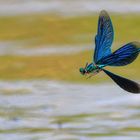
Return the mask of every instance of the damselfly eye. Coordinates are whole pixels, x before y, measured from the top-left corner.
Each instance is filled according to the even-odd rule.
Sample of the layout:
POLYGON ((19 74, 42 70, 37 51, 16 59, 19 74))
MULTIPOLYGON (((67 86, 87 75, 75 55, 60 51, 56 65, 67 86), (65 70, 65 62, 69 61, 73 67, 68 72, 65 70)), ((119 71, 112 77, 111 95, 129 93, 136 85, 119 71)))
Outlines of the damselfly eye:
POLYGON ((79 70, 82 75, 86 74, 85 73, 85 69, 84 68, 80 68, 79 70))

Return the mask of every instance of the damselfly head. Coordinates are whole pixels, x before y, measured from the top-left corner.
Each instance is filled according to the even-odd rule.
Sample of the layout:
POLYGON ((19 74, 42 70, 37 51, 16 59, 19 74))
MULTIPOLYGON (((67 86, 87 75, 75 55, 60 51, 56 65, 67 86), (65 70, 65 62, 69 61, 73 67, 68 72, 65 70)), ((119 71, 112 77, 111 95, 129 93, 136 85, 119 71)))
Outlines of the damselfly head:
POLYGON ((85 75, 86 72, 84 68, 80 68, 79 70, 82 75, 85 75))

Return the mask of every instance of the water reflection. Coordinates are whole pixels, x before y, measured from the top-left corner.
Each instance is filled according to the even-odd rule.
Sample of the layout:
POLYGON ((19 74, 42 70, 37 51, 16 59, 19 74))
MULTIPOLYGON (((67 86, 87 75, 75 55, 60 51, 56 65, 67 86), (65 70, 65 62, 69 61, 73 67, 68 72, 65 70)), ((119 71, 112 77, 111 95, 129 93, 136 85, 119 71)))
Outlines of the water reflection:
POLYGON ((135 95, 127 94, 115 85, 78 85, 70 84, 48 81, 28 81, 6 82, 0 82, 0 135, 0 139, 9 140, 65 140, 94 140, 92 139, 101 140, 138 140, 140 136, 140 113, 139 109, 140 105, 140 95, 135 95))

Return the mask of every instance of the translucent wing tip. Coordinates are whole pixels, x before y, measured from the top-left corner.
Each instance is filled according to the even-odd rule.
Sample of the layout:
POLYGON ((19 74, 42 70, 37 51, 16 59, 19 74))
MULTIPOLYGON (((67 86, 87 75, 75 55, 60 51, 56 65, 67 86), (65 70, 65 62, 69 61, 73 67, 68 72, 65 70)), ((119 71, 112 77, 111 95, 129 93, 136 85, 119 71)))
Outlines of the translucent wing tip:
POLYGON ((140 49, 140 42, 136 41, 132 42, 131 41, 132 46, 136 48, 136 51, 139 55, 140 49))
POLYGON ((140 51, 140 42, 136 41, 130 43, 137 48, 139 48, 140 51))
POLYGON ((109 17, 109 15, 106 10, 102 10, 100 13, 100 18, 101 16, 105 16, 109 17))
POLYGON ((104 10, 101 10, 100 14, 108 13, 107 12, 107 11, 103 9, 104 10))

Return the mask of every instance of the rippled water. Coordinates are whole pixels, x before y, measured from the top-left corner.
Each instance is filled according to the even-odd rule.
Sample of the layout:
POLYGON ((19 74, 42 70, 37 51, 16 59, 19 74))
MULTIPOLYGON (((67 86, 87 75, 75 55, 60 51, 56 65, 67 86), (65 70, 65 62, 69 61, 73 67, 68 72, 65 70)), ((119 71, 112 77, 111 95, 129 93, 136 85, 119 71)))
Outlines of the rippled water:
POLYGON ((115 85, 111 85, 107 84, 103 85, 97 85, 93 84, 91 85, 69 84, 51 81, 42 81, 32 81, 0 82, 0 140, 94 140, 140 140, 140 95, 129 94, 119 88, 115 85))
POLYGON ((75 16, 76 15, 90 14, 95 12, 99 12, 100 10, 105 9, 110 12, 125 13, 131 12, 136 13, 140 12, 140 1, 138 0, 115 0, 11 0, 1 0, 0 3, 0 15, 8 15, 25 14, 30 13, 47 12, 51 12, 67 16, 71 15, 75 16))
POLYGON ((41 46, 38 48, 25 48, 22 43, 22 41, 20 45, 19 43, 21 42, 8 42, 4 41, 6 42, 0 42, 0 56, 3 55, 14 55, 18 56, 16 55, 23 56, 41 56, 45 55, 46 57, 46 55, 63 54, 68 54, 81 52, 85 50, 89 50, 93 48, 92 46, 88 45, 81 45, 77 46, 79 45, 74 46, 73 44, 72 46, 70 45, 60 46, 56 45, 58 46, 51 45, 41 46))

